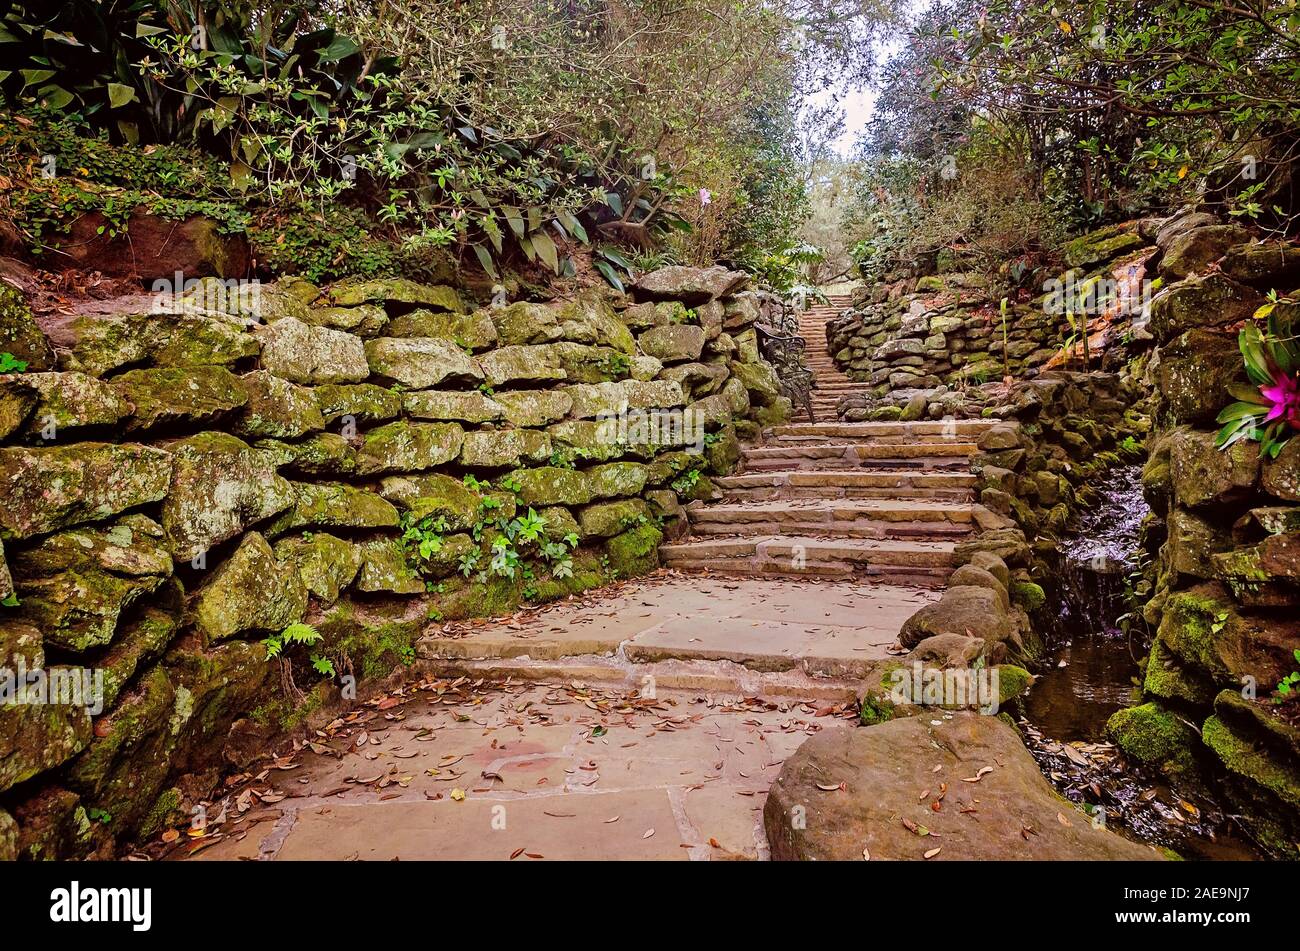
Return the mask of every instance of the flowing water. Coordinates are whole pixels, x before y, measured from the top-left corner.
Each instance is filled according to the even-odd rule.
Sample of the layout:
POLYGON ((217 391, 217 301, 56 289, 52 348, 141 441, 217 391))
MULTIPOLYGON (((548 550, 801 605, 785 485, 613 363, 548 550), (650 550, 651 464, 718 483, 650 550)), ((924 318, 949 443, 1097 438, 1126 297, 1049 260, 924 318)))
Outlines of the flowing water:
POLYGON ((1050 654, 1050 666, 1039 674, 1025 702, 1021 723, 1029 748, 1046 775, 1066 798, 1088 809, 1103 807, 1106 819, 1140 840, 1171 847, 1184 857, 1208 859, 1251 859, 1259 856, 1215 801, 1171 788, 1157 773, 1127 761, 1106 738, 1106 722, 1115 711, 1138 702, 1139 660, 1150 647, 1141 637, 1126 633, 1120 620, 1128 610, 1125 580, 1137 567, 1139 527, 1149 510, 1141 494, 1139 466, 1112 469, 1095 505, 1080 515, 1076 533, 1060 542, 1043 634, 1050 654))

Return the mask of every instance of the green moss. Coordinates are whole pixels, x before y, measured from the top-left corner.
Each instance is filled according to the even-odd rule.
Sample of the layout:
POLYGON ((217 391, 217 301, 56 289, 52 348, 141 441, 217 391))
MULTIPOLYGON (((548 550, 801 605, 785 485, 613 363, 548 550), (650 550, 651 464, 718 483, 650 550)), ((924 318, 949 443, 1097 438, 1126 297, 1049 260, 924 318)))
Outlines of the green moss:
POLYGON ((662 531, 654 525, 647 523, 628 530, 610 539, 606 545, 611 569, 617 578, 626 578, 648 573, 659 567, 658 549, 663 537, 662 531))
POLYGON ((1021 607, 1026 611, 1031 613, 1042 608, 1046 600, 1045 592, 1041 586, 1033 582, 1013 580, 1010 592, 1013 602, 1021 607))
POLYGON ((999 706, 1022 695, 1032 683, 1033 677, 1028 671, 1021 667, 1008 664, 997 665, 999 694, 999 706))
POLYGON ((186 818, 182 808, 182 795, 179 789, 172 787, 162 792, 158 797, 141 822, 138 832, 140 837, 146 839, 151 838, 166 828, 177 824, 186 818))
POLYGON ((891 720, 896 716, 895 706, 887 695, 879 695, 872 693, 865 693, 860 699, 859 720, 862 726, 871 726, 891 720))
POLYGON ((1124 752, 1135 759, 1170 772, 1182 772, 1192 765, 1194 747, 1197 739, 1194 731, 1173 714, 1154 701, 1142 705, 1123 709, 1112 715, 1107 724, 1107 731, 1124 752))
POLYGON ((1202 739, 1230 771, 1267 790, 1292 808, 1300 808, 1300 771, 1292 764, 1286 763, 1259 744, 1249 742, 1238 735, 1216 715, 1211 715, 1202 727, 1202 739))
POLYGON ((1146 693, 1156 697, 1181 700, 1200 706, 1209 704, 1214 699, 1214 687, 1207 679, 1182 665, 1158 638, 1153 641, 1151 652, 1145 666, 1143 688, 1146 693))

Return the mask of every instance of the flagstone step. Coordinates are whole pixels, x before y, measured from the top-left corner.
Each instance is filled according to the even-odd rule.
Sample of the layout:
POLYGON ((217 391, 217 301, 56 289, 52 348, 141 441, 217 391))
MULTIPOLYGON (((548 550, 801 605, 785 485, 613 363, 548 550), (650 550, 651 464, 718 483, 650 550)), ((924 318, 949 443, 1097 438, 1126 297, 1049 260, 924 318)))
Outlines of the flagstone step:
POLYGON ((778 445, 748 448, 743 451, 745 472, 758 470, 860 468, 915 468, 938 469, 955 467, 965 469, 969 468, 969 459, 978 451, 975 443, 962 441, 932 442, 902 442, 891 444, 880 444, 841 441, 815 444, 778 445))
POLYGON ((755 472, 716 478, 714 483, 728 499, 821 498, 936 498, 970 502, 977 479, 972 473, 958 471, 890 470, 855 470, 849 469, 818 471, 794 469, 755 472))
POLYGON ((772 536, 704 537, 661 547, 660 553, 666 567, 684 570, 704 570, 724 574, 792 577, 869 578, 885 583, 938 587, 951 575, 954 546, 952 542, 902 539, 829 538, 794 534, 772 536))
POLYGON ((741 535, 766 534, 821 534, 858 538, 958 538, 970 534, 975 524, 975 506, 969 503, 926 499, 892 499, 783 499, 732 503, 694 504, 688 508, 693 533, 741 535))

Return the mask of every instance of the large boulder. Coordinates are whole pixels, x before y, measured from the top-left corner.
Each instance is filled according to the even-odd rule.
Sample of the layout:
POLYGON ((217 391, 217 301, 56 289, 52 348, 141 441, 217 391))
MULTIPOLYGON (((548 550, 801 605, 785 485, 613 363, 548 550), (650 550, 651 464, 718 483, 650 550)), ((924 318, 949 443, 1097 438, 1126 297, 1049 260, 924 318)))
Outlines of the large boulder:
POLYGON ((264 371, 255 371, 240 377, 239 383, 248 401, 233 423, 234 432, 242 436, 252 438, 294 439, 325 428, 325 420, 312 390, 296 385, 264 371))
POLYGON ((717 298, 727 296, 743 289, 749 278, 744 272, 734 271, 718 266, 703 269, 683 266, 669 266, 644 274, 632 287, 633 293, 639 300, 678 300, 689 306, 704 304, 717 298))
POLYGON ((483 380, 483 373, 476 361, 452 341, 440 338, 400 338, 385 337, 366 341, 365 352, 372 374, 414 389, 423 389, 437 386, 445 380, 471 382, 483 380))
POLYGON ((1221 273, 1216 272, 1200 276, 1194 276, 1166 288, 1156 295, 1150 306, 1150 329, 1160 343, 1194 328, 1227 326, 1250 317, 1264 301, 1263 296, 1250 287, 1237 283, 1221 273))
POLYGON ((774 860, 923 860, 928 855, 935 861, 1080 860, 1155 860, 1160 854, 1100 827, 1056 794, 1013 729, 998 717, 962 713, 941 719, 923 715, 892 720, 869 727, 832 727, 807 740, 784 764, 764 806, 764 824, 774 860), (939 810, 931 808, 943 795, 939 810))
POLYGON ((490 308, 489 312, 501 341, 508 345, 541 344, 561 341, 608 346, 628 354, 635 353, 635 343, 626 325, 618 320, 605 302, 589 296, 584 296, 572 301, 548 304, 520 302, 501 307, 490 308))
POLYGON ((87 316, 79 318, 67 329, 75 339, 68 362, 70 369, 80 370, 92 376, 100 376, 125 366, 177 367, 228 366, 257 357, 260 350, 257 338, 230 322, 193 314, 126 314, 109 317, 87 316))
POLYGON ((220 542, 236 537, 249 526, 279 513, 294 503, 295 497, 291 484, 276 473, 276 459, 273 453, 251 447, 238 438, 224 433, 207 432, 195 435, 172 446, 175 468, 162 510, 162 521, 172 555, 179 560, 190 561, 220 542))
POLYGON ((493 347, 498 341, 497 330, 488 312, 481 310, 469 315, 449 312, 420 309, 391 320, 386 329, 386 335, 391 337, 444 338, 459 346, 475 351, 480 351, 493 347))
POLYGON ((638 339, 642 351, 666 364, 678 362, 699 360, 706 338, 705 329, 695 325, 679 324, 654 327, 643 332, 638 339))
POLYGON ((240 635, 279 632, 302 618, 307 606, 307 589, 295 566, 279 563, 264 537, 256 532, 249 532, 232 555, 218 567, 211 579, 198 593, 194 610, 194 625, 208 644, 240 635))
POLYGON ((1191 229, 1173 239, 1165 250, 1160 262, 1160 274, 1166 278, 1179 279, 1202 270, 1211 263, 1222 257, 1229 249, 1250 239, 1250 232, 1241 226, 1230 224, 1217 224, 1191 229))
POLYGON ((172 456, 166 451, 135 444, 79 443, 67 446, 0 449, 0 495, 5 501, 0 507, 0 539, 25 538, 83 522, 102 520, 129 509, 161 500, 167 494, 172 472, 172 456))

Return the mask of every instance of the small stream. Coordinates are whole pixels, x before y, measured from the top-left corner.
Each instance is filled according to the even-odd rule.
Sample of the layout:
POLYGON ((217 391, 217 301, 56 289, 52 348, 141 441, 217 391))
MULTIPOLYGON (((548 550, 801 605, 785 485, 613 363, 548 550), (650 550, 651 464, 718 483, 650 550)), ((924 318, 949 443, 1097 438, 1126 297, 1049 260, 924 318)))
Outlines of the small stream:
POLYGON ((1250 859, 1260 857, 1215 801, 1170 787, 1161 775, 1127 760, 1106 737, 1106 722, 1115 711, 1138 702, 1139 659, 1147 653, 1150 643, 1137 633, 1126 633, 1120 619, 1129 611, 1125 580, 1137 567, 1139 527, 1149 511, 1141 492, 1139 465, 1114 468, 1095 506, 1079 515, 1076 531, 1060 543, 1047 610, 1042 611, 1049 666, 1039 674, 1023 706, 1022 726, 1028 746, 1043 771, 1065 798, 1084 806, 1105 806, 1107 821, 1135 839, 1172 848, 1184 857, 1200 859, 1250 859))

